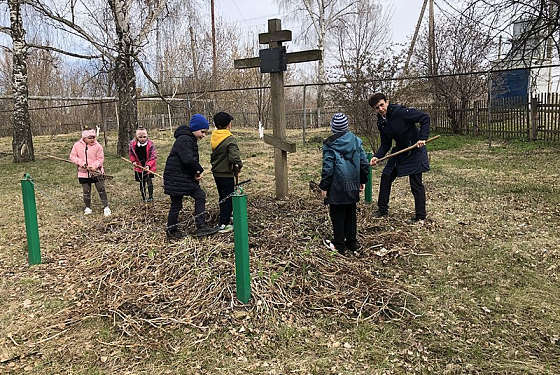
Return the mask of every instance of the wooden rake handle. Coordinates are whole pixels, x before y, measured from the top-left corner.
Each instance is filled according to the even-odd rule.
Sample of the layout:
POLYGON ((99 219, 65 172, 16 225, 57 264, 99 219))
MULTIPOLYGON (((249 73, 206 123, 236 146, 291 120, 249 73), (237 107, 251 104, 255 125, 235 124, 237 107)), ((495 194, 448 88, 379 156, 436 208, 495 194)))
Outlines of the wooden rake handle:
MULTIPOLYGON (((91 172, 93 175, 101 180, 110 180, 114 178, 114 176, 103 174, 100 172, 91 172)), ((49 154, 46 155, 46 156, 53 159, 64 162, 69 163, 75 165, 73 162, 67 159, 60 158, 49 154)))
MULTIPOLYGON (((153 171, 152 171, 146 167, 139 166, 139 168, 141 168, 146 172, 150 173, 161 178, 163 178, 163 176, 153 171)), ((121 157, 121 159, 130 163, 133 164, 133 162, 128 159, 121 157)))
MULTIPOLYGON (((377 163, 398 155, 409 151, 415 148, 417 148, 417 145, 415 144, 413 145, 408 147, 404 149, 399 151, 383 157, 377 160, 377 163)), ((426 143, 428 143, 440 137, 440 135, 436 135, 438 136, 435 136, 426 140, 426 143)))

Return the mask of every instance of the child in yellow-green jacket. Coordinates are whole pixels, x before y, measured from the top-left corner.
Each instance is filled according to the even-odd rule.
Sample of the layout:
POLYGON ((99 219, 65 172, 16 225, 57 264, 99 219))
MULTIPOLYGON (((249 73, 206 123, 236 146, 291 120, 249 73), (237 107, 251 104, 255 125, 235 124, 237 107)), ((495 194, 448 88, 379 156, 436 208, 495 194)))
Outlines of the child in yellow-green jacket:
POLYGON ((234 191, 234 176, 239 173, 242 166, 238 144, 236 139, 231 132, 232 123, 233 117, 225 112, 219 112, 213 117, 216 128, 212 133, 211 138, 211 146, 212 150, 211 159, 212 171, 216 184, 219 195, 220 202, 220 212, 218 226, 220 232, 228 232, 233 230, 233 226, 230 222, 232 214, 232 203, 231 198, 224 200, 227 197, 234 191))

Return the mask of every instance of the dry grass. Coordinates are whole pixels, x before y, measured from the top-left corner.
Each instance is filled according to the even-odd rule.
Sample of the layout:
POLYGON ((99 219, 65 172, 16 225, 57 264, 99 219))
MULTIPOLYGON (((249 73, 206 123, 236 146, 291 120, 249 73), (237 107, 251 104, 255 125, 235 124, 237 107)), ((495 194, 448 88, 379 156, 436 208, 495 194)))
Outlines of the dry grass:
MULTIPOLYGON (((1 316, 0 369, 7 372, 96 374, 101 373, 318 373, 558 373, 560 318, 558 276, 560 206, 558 149, 530 148, 523 144, 502 144, 489 152, 482 141, 470 139, 442 139, 431 148, 432 172, 425 175, 430 221, 423 227, 403 223, 412 213, 412 198, 405 178, 396 181, 388 220, 371 220, 372 205, 360 203, 358 215, 362 255, 348 258, 325 251, 321 242, 331 231, 326 209, 307 187, 309 180, 318 180, 321 166, 320 141, 327 133, 309 134, 310 143, 289 156, 291 196, 285 201, 274 200, 272 149, 259 141, 256 130, 233 129, 240 139, 245 165, 242 178, 253 180, 247 187, 253 300, 246 307, 236 300, 232 233, 168 244, 162 234, 169 204, 156 179, 156 203, 144 206, 128 165, 117 157, 107 157, 108 172, 116 178, 107 185, 113 216, 103 219, 98 198, 94 197, 94 214, 86 220, 81 214, 81 193, 71 165, 40 157, 37 163, 13 165, 9 156, 1 156, 7 168, 0 178, 4 206, 0 228, 1 316), (19 179, 24 170, 36 179, 43 265, 27 267, 19 179)), ((65 157, 73 141, 69 136, 36 137, 37 153, 65 157)), ((208 196, 210 223, 217 219, 217 194, 210 174, 202 182, 208 196)), ((170 132, 153 132, 162 166, 171 145, 170 132)), ((191 201, 182 213, 185 229, 192 232, 191 201)), ((206 139, 201 143, 202 159, 208 165, 209 146, 206 139)), ((1 139, 0 151, 10 152, 9 140, 1 139)), ((374 172, 374 197, 380 173, 374 172)))

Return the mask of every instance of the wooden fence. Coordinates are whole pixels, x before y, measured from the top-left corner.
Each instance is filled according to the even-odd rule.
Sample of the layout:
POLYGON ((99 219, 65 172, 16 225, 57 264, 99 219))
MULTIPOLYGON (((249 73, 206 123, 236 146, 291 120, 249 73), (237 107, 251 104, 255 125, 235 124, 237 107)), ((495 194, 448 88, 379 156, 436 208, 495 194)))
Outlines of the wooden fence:
POLYGON ((477 101, 462 105, 456 103, 449 107, 437 104, 436 105, 412 106, 425 111, 432 117, 432 132, 462 134, 490 137, 494 139, 516 139, 532 141, 541 141, 549 143, 560 143, 560 95, 556 93, 547 93, 533 96, 534 97, 525 96, 492 100, 489 107, 487 101, 477 101))

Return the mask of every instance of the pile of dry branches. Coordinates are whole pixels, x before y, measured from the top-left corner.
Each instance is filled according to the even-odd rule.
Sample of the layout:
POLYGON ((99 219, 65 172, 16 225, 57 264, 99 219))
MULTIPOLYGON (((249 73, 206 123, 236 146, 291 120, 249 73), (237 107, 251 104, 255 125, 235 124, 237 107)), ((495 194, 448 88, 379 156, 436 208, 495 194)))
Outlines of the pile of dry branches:
POLYGON ((252 297, 248 305, 243 305, 236 297, 233 233, 215 235, 206 239, 187 238, 181 242, 167 243, 163 230, 153 230, 155 223, 164 223, 167 210, 165 203, 155 203, 145 222, 138 222, 137 212, 129 217, 116 217, 96 228, 104 235, 82 236, 83 245, 73 243, 71 251, 82 251, 73 270, 85 284, 80 311, 83 316, 95 314, 109 315, 126 334, 141 335, 150 327, 162 328, 185 325, 203 328, 213 323, 229 323, 239 314, 249 314, 255 321, 264 324, 271 318, 304 318, 316 313, 333 314, 357 321, 413 313, 406 308, 406 299, 412 295, 401 289, 396 281, 384 274, 394 258, 416 251, 417 246, 406 231, 396 231, 387 220, 371 223, 371 206, 359 205, 358 212, 361 251, 358 255, 342 256, 325 248, 321 239, 330 237, 332 231, 327 208, 318 200, 294 200, 280 201, 267 197, 252 197, 248 202, 250 262, 252 297))

